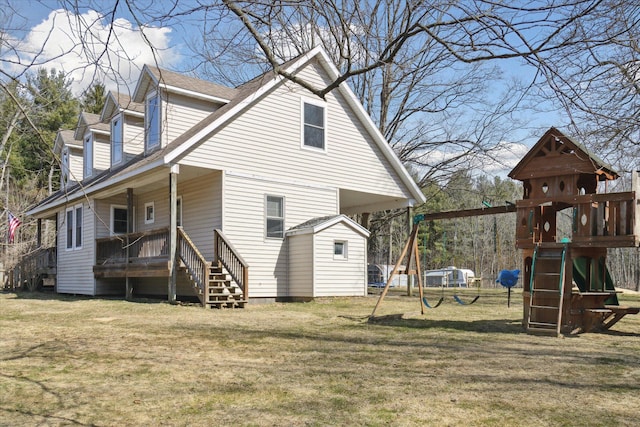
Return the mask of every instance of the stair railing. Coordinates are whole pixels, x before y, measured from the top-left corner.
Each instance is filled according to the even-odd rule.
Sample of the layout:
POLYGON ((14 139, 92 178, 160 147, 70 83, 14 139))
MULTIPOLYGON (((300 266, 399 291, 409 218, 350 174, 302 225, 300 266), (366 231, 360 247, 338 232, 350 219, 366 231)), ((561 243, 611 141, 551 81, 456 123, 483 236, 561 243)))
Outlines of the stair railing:
POLYGON ((184 231, 182 227, 178 227, 177 242, 178 255, 180 259, 184 264, 192 279, 200 291, 202 295, 205 295, 210 265, 203 256, 189 237, 184 231))
POLYGON ((220 229, 214 230, 215 261, 222 265, 242 291, 244 299, 248 301, 248 274, 249 266, 232 244, 224 235, 220 229))

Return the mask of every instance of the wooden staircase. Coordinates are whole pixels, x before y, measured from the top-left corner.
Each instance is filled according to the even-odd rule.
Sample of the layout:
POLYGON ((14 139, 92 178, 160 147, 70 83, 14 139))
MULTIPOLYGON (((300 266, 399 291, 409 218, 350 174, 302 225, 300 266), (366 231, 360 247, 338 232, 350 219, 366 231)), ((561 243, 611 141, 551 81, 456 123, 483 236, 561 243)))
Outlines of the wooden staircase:
POLYGON ((247 302, 244 298, 240 289, 232 280, 222 266, 211 266, 208 281, 205 292, 203 305, 208 308, 243 308, 247 302))
POLYGON ((538 244, 534 249, 531 269, 530 286, 530 301, 526 327, 528 333, 532 334, 560 336, 563 318, 563 306, 566 266, 567 245, 550 247, 542 247, 538 244))
POLYGON ((217 252, 216 261, 209 264, 182 228, 178 228, 178 256, 181 262, 180 268, 184 273, 191 284, 203 307, 210 308, 244 308, 247 302, 248 266, 242 260, 242 265, 229 261, 229 257, 233 255, 232 259, 239 258, 235 251, 228 243, 224 244, 219 243, 224 237, 220 231, 216 229, 216 246, 217 252), (235 268, 242 273, 238 275, 233 273, 235 268))

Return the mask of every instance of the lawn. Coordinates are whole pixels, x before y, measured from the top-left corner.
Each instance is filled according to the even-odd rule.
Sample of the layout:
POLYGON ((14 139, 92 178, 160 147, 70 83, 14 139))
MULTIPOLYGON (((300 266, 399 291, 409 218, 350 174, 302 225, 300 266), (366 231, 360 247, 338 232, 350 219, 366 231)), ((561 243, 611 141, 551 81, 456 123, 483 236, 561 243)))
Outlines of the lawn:
MULTIPOLYGON (((41 293, 0 293, 0 425, 191 426, 235 425, 260 426, 404 426, 637 425, 640 411, 640 316, 626 316, 611 332, 558 338, 525 335, 521 328, 522 307, 520 294, 516 292, 508 309, 504 290, 485 290, 476 304, 461 307, 448 297, 440 307, 420 315, 418 299, 395 295, 387 296, 376 315, 389 315, 383 322, 367 323, 378 297, 322 299, 310 303, 256 304, 241 310, 206 310, 194 305, 172 305, 157 301, 133 301, 63 296, 41 293)), ((640 306, 640 297, 626 294, 620 298, 628 305, 640 306)))

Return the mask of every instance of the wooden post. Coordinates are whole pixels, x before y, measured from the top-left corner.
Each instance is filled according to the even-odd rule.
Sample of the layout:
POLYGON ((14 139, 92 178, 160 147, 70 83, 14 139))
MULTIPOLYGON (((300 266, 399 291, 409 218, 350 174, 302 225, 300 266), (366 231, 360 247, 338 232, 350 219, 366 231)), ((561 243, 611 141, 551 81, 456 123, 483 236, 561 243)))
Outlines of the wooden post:
POLYGON ((42 222, 41 218, 38 218, 37 221, 37 247, 38 249, 41 248, 42 244, 42 222))
MULTIPOLYGON (((411 256, 411 252, 409 256, 409 261, 406 266, 407 282, 407 296, 413 296, 413 288, 414 278, 412 274, 410 274, 411 265, 410 264, 411 256)), ((412 211, 412 207, 408 205, 407 210, 407 226, 408 234, 411 235, 413 227, 412 225, 413 219, 412 211)), ((416 263, 419 263, 419 259, 416 257, 416 263)))
MULTIPOLYGON (((124 243, 126 246, 126 262, 128 267, 130 255, 130 243, 128 235, 133 232, 134 228, 134 222, 135 220, 133 212, 134 207, 133 196, 133 188, 127 188, 127 237, 124 243)), ((125 299, 129 301, 132 297, 133 290, 131 284, 131 279, 127 273, 125 277, 126 292, 125 299)))
POLYGON ((176 302, 177 262, 177 186, 177 179, 179 171, 179 165, 173 165, 169 174, 169 192, 170 214, 169 239, 169 270, 168 299, 171 304, 176 302))

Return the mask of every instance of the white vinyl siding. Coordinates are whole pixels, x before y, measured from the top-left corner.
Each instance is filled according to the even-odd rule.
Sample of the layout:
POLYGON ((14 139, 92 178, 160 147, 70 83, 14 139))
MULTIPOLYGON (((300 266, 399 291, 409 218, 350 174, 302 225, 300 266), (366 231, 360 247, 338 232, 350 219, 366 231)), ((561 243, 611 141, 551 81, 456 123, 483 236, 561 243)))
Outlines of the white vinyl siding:
MULTIPOLYGON (((257 103, 222 129, 210 139, 185 156, 181 163, 202 167, 231 170, 235 172, 270 177, 274 179, 296 183, 307 183, 399 198, 411 198, 409 191, 339 92, 335 91, 327 95, 326 123, 330 130, 328 145, 329 149, 325 155, 319 156, 311 150, 301 149, 300 134, 301 98, 311 96, 307 91, 293 84, 284 84, 257 103)), ((327 82, 318 78, 320 67, 307 66, 298 76, 321 88, 327 82)))
POLYGON ((69 182, 74 182, 81 181, 83 177, 83 153, 82 149, 76 149, 71 147, 68 149, 69 155, 69 182))
MULTIPOLYGON (((178 174, 178 192, 182 207, 182 227, 208 261, 212 260, 214 251, 213 232, 214 228, 222 228, 222 172, 213 172, 204 176, 186 181, 181 181, 178 174)), ((169 197, 166 188, 136 195, 136 221, 137 231, 146 231, 169 226, 169 197), (145 203, 154 202, 154 223, 145 224, 144 211, 145 203)))
MULTIPOLYGON (((265 234, 265 217, 262 213, 264 208, 265 194, 281 195, 286 201, 284 230, 302 223, 313 217, 333 215, 338 211, 336 190, 302 185, 286 184, 248 176, 239 176, 227 172, 224 179, 225 198, 224 203, 224 232, 250 266, 249 273, 250 293, 252 297, 288 296, 287 239, 272 239, 256 240, 265 234)), ((188 202, 185 195, 185 217, 187 212, 188 202)))
POLYGON ((314 297, 331 296, 366 296, 367 287, 366 248, 366 239, 343 223, 338 223, 316 234, 314 241, 314 258, 313 262, 315 283, 314 297), (334 251, 336 241, 344 242, 347 256, 343 258, 336 258, 334 251))
MULTIPOLYGON (((94 244, 95 239, 94 218, 92 210, 85 202, 82 206, 82 247, 75 250, 66 250, 67 243, 66 232, 66 209, 59 212, 58 218, 59 222, 58 226, 58 230, 62 231, 58 236, 58 266, 56 279, 57 283, 57 292, 74 294, 95 295, 95 281, 93 275, 93 266, 95 261, 94 244)), ((75 219, 77 205, 71 207, 75 219)), ((71 239, 76 239, 74 234, 71 239)))
POLYGON ((124 119, 123 137, 124 141, 123 149, 125 162, 138 155, 144 152, 144 118, 125 114, 124 119))
POLYGON ((169 143, 187 131, 192 127, 218 108, 218 106, 208 101, 190 98, 186 96, 170 93, 164 96, 162 114, 164 119, 163 126, 163 144, 169 143))

